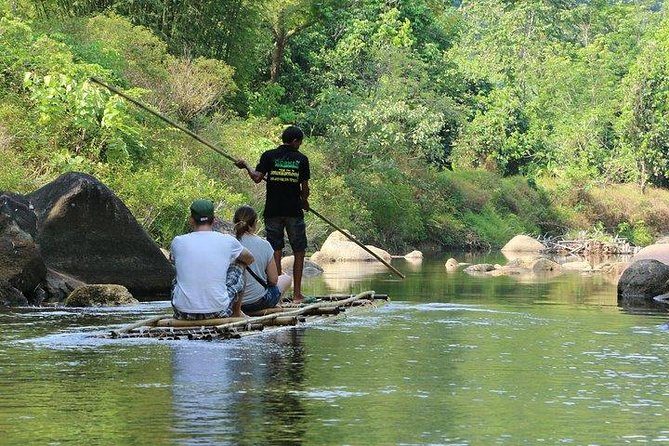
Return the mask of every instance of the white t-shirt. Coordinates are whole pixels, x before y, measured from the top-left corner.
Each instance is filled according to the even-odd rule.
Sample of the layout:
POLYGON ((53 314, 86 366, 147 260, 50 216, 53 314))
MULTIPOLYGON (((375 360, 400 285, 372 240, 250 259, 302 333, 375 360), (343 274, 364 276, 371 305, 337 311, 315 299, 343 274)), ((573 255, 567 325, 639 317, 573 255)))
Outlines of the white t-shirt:
MULTIPOLYGON (((274 251, 272 247, 268 241, 256 235, 247 233, 242 236, 241 244, 253 254, 255 261, 249 267, 260 278, 267 282, 267 277, 266 270, 268 265, 273 257, 274 251)), ((245 270, 245 286, 242 295, 242 303, 245 305, 256 302, 264 296, 266 291, 264 287, 253 277, 245 270)))
POLYGON ((171 255, 175 262, 177 282, 173 294, 173 304, 180 311, 190 313, 208 313, 226 310, 229 306, 230 300, 227 292, 226 281, 227 270, 231 262, 234 262, 243 250, 243 246, 232 236, 213 231, 197 231, 191 233, 175 237, 171 245, 171 255))

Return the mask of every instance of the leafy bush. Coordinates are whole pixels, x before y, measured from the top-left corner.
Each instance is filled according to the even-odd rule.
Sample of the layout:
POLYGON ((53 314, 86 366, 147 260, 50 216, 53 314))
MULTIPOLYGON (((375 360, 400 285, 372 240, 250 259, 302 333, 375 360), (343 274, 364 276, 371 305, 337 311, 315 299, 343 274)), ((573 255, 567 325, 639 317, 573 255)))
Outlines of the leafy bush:
POLYGON ((244 203, 242 195, 231 191, 207 176, 201 169, 184 161, 176 150, 172 155, 161 162, 143 170, 133 171, 123 166, 110 166, 98 165, 96 175, 112 188, 126 204, 141 224, 161 246, 168 247, 173 237, 187 231, 188 210, 192 200, 199 198, 212 199, 216 205, 216 214, 220 217, 231 221, 235 208, 244 203))
POLYGON ((13 138, 4 127, 0 123, 0 166, 3 166, 0 170, 0 191, 24 192, 26 180, 29 176, 27 170, 23 164, 21 158, 11 147, 13 138))
POLYGON ((487 204, 478 212, 465 211, 463 219, 470 232, 476 236, 476 244, 469 240, 469 248, 494 247, 499 247, 504 245, 514 236, 518 234, 535 232, 528 225, 517 216, 513 214, 500 214, 491 204, 487 204))
POLYGON ((286 91, 284 87, 277 83, 267 83, 254 92, 247 92, 247 96, 249 112, 252 116, 267 118, 275 116, 283 122, 287 123, 294 122, 297 116, 294 110, 289 106, 282 103, 282 99, 285 95, 286 91))
POLYGON ((197 116, 214 108, 226 97, 234 93, 236 89, 232 76, 234 70, 224 62, 211 59, 199 58, 194 59, 186 58, 169 58, 167 69, 169 76, 166 87, 166 94, 174 101, 177 117, 183 121, 190 122, 197 116))
POLYGON ((24 71, 29 69, 33 42, 33 36, 30 27, 21 21, 5 17, 1 17, 0 22, 0 78, 5 86, 19 90, 22 84, 24 71))
POLYGON ((415 192, 407 178, 400 171, 394 170, 386 170, 379 172, 351 173, 347 179, 347 183, 354 193, 371 213, 375 226, 379 232, 380 242, 383 247, 399 248, 422 241, 425 236, 425 218, 417 201, 414 196, 415 192))
POLYGON ((123 61, 122 72, 117 74, 119 78, 127 81, 128 85, 154 91, 155 87, 166 80, 168 76, 165 62, 168 56, 166 44, 145 27, 133 25, 128 19, 114 14, 108 15, 98 15, 88 20, 81 34, 77 36, 82 41, 90 45, 103 45, 104 51, 117 54, 121 57, 113 59, 123 61))
POLYGON ((624 222, 619 224, 617 230, 617 235, 625 238, 631 243, 637 246, 646 246, 653 243, 654 238, 649 229, 643 220, 640 220, 632 223, 624 222))

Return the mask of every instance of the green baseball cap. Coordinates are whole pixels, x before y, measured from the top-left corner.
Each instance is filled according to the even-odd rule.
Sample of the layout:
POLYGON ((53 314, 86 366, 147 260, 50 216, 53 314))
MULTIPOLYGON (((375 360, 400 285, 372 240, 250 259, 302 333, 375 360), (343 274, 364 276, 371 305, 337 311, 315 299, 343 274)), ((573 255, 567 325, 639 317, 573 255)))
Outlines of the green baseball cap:
POLYGON ((210 219, 214 218, 214 203, 210 200, 200 199, 192 202, 190 209, 192 217, 198 222, 205 222, 210 219))

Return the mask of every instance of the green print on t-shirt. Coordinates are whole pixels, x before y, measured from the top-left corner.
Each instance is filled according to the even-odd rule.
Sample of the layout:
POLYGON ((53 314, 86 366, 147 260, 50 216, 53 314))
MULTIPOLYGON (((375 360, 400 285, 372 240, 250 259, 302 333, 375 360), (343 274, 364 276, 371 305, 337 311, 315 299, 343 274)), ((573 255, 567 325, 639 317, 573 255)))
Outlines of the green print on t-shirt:
POLYGON ((274 164, 275 168, 280 169, 299 169, 299 161, 295 160, 291 160, 279 159, 274 161, 274 164))
POLYGON ((279 159, 274 161, 274 168, 270 174, 269 181, 274 182, 278 182, 299 183, 299 168, 300 162, 296 160, 279 159))

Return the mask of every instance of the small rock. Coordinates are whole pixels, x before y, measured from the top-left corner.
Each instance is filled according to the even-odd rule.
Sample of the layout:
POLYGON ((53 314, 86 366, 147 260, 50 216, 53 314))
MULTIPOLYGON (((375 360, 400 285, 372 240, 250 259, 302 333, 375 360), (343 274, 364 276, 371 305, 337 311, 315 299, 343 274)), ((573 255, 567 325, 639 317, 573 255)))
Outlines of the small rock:
MULTIPOLYGON (((303 277, 308 278, 320 276, 323 272, 323 268, 309 259, 304 259, 303 277)), ((281 259, 281 268, 282 272, 288 274, 292 275, 293 271, 294 260, 294 256, 286 256, 281 259)))
POLYGON ((453 258, 450 258, 446 261, 445 266, 447 272, 453 272, 458 270, 459 266, 460 265, 458 261, 453 258))
POLYGON ((85 285, 77 288, 65 299, 65 306, 72 307, 88 307, 109 306, 130 305, 139 303, 124 286, 111 284, 97 284, 93 285, 85 285))
POLYGON ((650 299, 656 296, 669 292, 669 266, 657 260, 651 259, 642 259, 634 262, 624 271, 619 280, 617 290, 618 300, 635 298, 650 299))
POLYGON ((557 263, 549 259, 544 258, 540 258, 532 264, 531 269, 534 273, 557 272, 561 272, 561 266, 557 263))
POLYGON ((465 273, 485 273, 491 271, 495 269, 494 265, 490 264, 477 264, 476 265, 472 265, 464 269, 465 273))
POLYGON ((586 261, 576 261, 572 262, 566 262, 561 265, 562 270, 567 271, 578 271, 583 272, 592 270, 590 263, 586 261))
POLYGON ((511 252, 541 252, 545 247, 543 244, 534 238, 526 235, 517 235, 510 240, 502 249, 502 251, 511 252))
POLYGON ((414 260, 423 259, 423 254, 421 251, 415 250, 405 255, 404 258, 410 260, 414 260))

